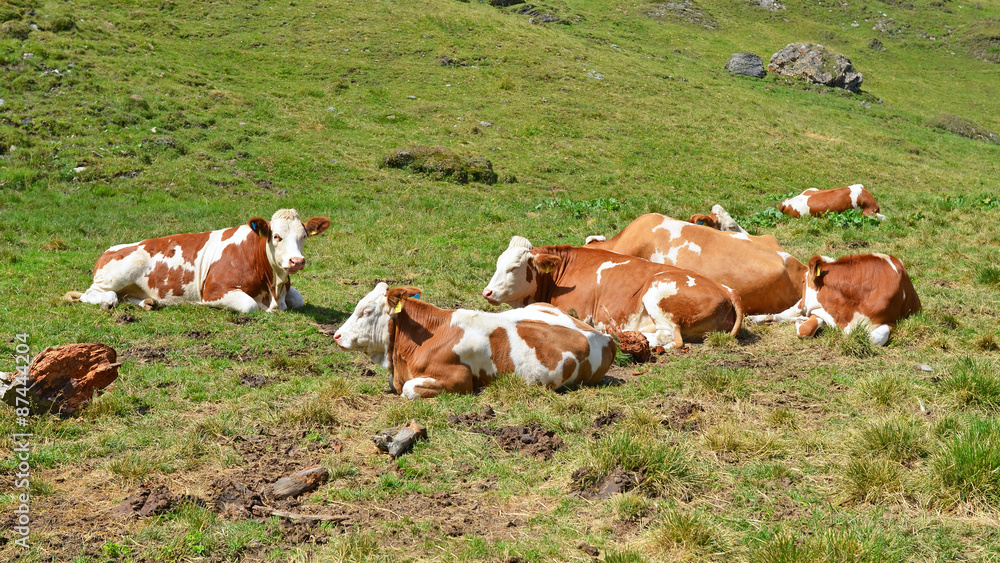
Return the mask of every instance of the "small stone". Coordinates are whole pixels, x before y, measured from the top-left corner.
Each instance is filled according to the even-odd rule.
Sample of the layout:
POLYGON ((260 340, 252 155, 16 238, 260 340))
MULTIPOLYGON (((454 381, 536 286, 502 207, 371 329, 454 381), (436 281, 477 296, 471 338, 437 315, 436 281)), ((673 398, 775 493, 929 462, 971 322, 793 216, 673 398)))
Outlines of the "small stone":
POLYGON ((72 169, 74 173, 79 173, 86 170, 88 168, 85 166, 79 166, 72 169))
POLYGON ((917 371, 929 372, 933 372, 933 368, 930 366, 926 364, 920 364, 916 366, 917 371))
POLYGON ((416 96, 412 95, 407 96, 408 99, 416 99, 416 96))
POLYGON ((489 122, 485 121, 477 121, 477 122, 480 126, 487 127, 492 127, 493 124, 489 122))

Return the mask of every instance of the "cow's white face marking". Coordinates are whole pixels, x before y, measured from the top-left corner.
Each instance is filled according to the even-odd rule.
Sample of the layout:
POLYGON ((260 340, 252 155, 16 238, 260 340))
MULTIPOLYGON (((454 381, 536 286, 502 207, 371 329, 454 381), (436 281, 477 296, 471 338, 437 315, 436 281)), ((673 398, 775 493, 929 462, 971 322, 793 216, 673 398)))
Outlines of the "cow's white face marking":
POLYGON ((388 346, 389 340, 389 309, 386 297, 388 287, 386 283, 381 282, 372 291, 359 301, 352 315, 337 331, 334 336, 335 342, 342 348, 348 350, 360 350, 365 352, 384 367, 389 368, 388 346))
POLYGON ((687 286, 689 287, 693 287, 696 285, 696 281, 693 277, 689 276, 687 276, 687 286))
POLYGON ((659 225, 655 226, 652 230, 654 233, 658 230, 667 230, 670 235, 670 240, 680 237, 682 229, 686 226, 691 226, 690 223, 679 221, 668 217, 664 217, 664 221, 659 225))
POLYGON ((272 217, 270 224, 271 235, 268 241, 268 255, 272 263, 288 273, 294 273, 304 268, 305 264, 303 253, 303 243, 307 235, 305 228, 296 210, 292 209, 278 210, 272 217))
POLYGON ((862 192, 864 188, 862 184, 856 184, 849 186, 851 203, 853 209, 858 209, 858 199, 862 192))
POLYGON ((508 249, 497 258, 497 269, 482 294, 491 304, 509 303, 524 299, 534 294, 537 287, 536 273, 529 278, 530 261, 532 245, 528 240, 522 237, 516 236, 511 239, 508 249))
POLYGON ((612 268, 618 266, 627 264, 630 262, 627 260, 623 262, 616 263, 609 261, 602 264, 597 270, 597 284, 600 285, 603 270, 612 268))

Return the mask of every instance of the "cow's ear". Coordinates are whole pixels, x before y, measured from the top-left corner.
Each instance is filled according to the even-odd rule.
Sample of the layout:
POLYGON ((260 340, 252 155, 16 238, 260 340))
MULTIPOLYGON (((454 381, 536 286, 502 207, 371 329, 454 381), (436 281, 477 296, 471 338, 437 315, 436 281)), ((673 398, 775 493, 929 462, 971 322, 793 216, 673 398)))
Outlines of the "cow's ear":
POLYGON ((550 254, 539 254, 531 256, 531 259, 537 270, 542 273, 548 273, 561 264, 562 260, 559 256, 550 254))
POLYGON ((329 219, 325 217, 321 217, 317 216, 310 219, 304 226, 308 236, 315 236, 320 234, 326 230, 331 224, 329 219))
POLYGON ((818 288, 822 285, 824 276, 828 272, 823 267, 826 262, 821 255, 815 255, 809 260, 807 274, 808 278, 812 281, 814 286, 818 288))
POLYGON ((256 217, 249 220, 248 224, 252 230, 260 236, 265 238, 269 238, 271 234, 271 230, 267 220, 259 217, 256 217))
POLYGON ((404 303, 407 298, 415 298, 419 299, 421 292, 420 288, 412 287, 396 287, 388 290, 386 296, 388 306, 392 314, 397 314, 402 311, 404 303))

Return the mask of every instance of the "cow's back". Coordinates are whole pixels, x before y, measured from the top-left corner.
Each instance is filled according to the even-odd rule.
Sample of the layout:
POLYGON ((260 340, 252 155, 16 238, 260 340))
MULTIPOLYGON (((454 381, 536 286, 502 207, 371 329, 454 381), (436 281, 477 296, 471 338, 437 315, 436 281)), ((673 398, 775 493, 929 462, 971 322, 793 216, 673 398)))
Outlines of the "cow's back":
POLYGON ((638 218, 608 241, 589 243, 586 248, 599 248, 693 271, 714 281, 732 288, 740 295, 745 313, 752 314, 780 312, 795 304, 800 297, 802 276, 806 268, 801 262, 782 250, 777 240, 771 236, 753 236, 740 233, 724 232, 674 219, 658 214, 647 214, 638 218))

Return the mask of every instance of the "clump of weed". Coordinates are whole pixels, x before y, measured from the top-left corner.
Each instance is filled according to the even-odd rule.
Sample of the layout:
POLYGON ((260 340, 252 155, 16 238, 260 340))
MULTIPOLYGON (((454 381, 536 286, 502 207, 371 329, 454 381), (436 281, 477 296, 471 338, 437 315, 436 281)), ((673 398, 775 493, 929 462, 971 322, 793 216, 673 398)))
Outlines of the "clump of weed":
POLYGON ((648 534, 652 545, 662 551, 686 550, 690 552, 701 553, 719 551, 719 540, 718 535, 711 525, 696 513, 674 508, 666 513, 660 522, 651 527, 648 534))
POLYGON ((68 249, 68 245, 65 241, 60 238, 56 237, 40 247, 41 250, 46 252, 57 251, 63 251, 68 249))
POLYGON ((707 445, 722 458, 728 461, 781 457, 785 452, 777 435, 769 431, 749 430, 728 422, 713 427, 707 431, 704 436, 707 445))
POLYGON ((727 332, 711 332, 705 340, 705 346, 709 348, 722 349, 727 349, 735 347, 737 343, 737 340, 735 336, 727 332))
POLYGON ((964 137, 979 141, 996 143, 994 144, 1000 144, 1000 138, 996 134, 975 122, 966 118, 952 114, 945 113, 937 116, 928 121, 928 125, 932 127, 954 133, 964 137))
POLYGON ((22 41, 27 40, 31 32, 31 28, 23 22, 18 20, 11 20, 0 25, 0 38, 16 39, 22 41))
POLYGON ((481 182, 487 184, 495 184, 498 176, 493 170, 492 164, 487 158, 458 153, 445 147, 412 146, 397 149, 382 159, 379 167, 388 168, 409 169, 416 172, 427 174, 438 180, 448 179, 463 184, 470 182, 481 182))
POLYGON ((1000 421, 994 418, 972 419, 966 429, 960 431, 952 438, 944 442, 943 446, 931 465, 943 486, 963 501, 979 501, 995 508, 1000 507, 1000 421))
POLYGON ((854 563, 891 563, 908 561, 909 557, 893 537, 887 536, 873 526, 865 526, 860 529, 845 526, 829 529, 803 538, 801 534, 794 534, 784 531, 777 533, 768 541, 751 553, 750 562, 755 563, 830 562, 850 561, 854 563))
POLYGON ((850 333, 842 333, 842 337, 838 339, 838 346, 843 355, 858 358, 870 358, 876 356, 876 348, 869 338, 870 324, 863 322, 855 326, 850 333))
POLYGON ((830 225, 838 229, 848 229, 846 228, 860 229, 868 227, 877 228, 883 223, 875 217, 863 214, 861 210, 855 209, 849 209, 842 212, 825 214, 825 218, 830 225))
POLYGON ((994 18, 985 18, 973 22, 966 26, 958 36, 958 42, 966 47, 972 56, 983 61, 996 64, 1000 62, 1000 19, 994 18))
POLYGON ((591 469, 590 479, 597 482, 618 470, 637 474, 641 480, 636 484, 635 491, 647 494, 676 496, 692 492, 704 485, 706 476, 693 459, 690 453, 679 446, 665 443, 659 439, 655 432, 647 429, 627 428, 606 436, 590 445, 587 468, 591 469))
POLYGON ((860 381, 857 388, 861 394, 868 397, 881 407, 890 408, 898 406, 913 395, 914 389, 910 381, 896 374, 888 373, 881 373, 860 381))
POLYGON ((57 16, 50 21, 47 26, 48 30, 57 33, 71 31, 77 27, 73 18, 69 16, 57 16))
POLYGON ((998 342, 996 337, 992 334, 983 334, 976 338, 973 344, 978 349, 984 351, 995 351, 1000 350, 1000 342, 998 342))
POLYGON ((819 561, 822 553, 813 542, 801 542, 793 535, 786 532, 776 535, 751 553, 750 561, 754 563, 789 563, 813 561, 819 561))
POLYGON ((655 505, 654 501, 645 496, 630 491, 612 498, 612 503, 617 519, 621 521, 637 521, 642 518, 650 515, 655 509, 655 505))
POLYGON ((738 223, 746 229, 753 233, 761 229, 769 229, 774 227, 780 222, 789 217, 780 212, 777 208, 771 207, 755 213, 747 217, 739 218, 738 223))
POLYGON ((926 441, 927 437, 927 430, 920 421, 907 417, 885 417, 866 422, 858 431, 849 449, 854 457, 875 456, 884 457, 899 463, 910 463, 927 456, 929 452, 926 441))
POLYGON ((782 407, 771 411, 768 415, 768 422, 774 426, 789 428, 796 428, 798 423, 796 413, 790 409, 782 407))
POLYGON ((950 395, 960 405, 964 407, 978 407, 995 411, 1000 409, 1000 367, 996 361, 967 357, 959 360, 956 364, 951 375, 942 379, 939 383, 940 388, 945 394, 950 395))
POLYGON ((877 456, 864 456, 850 459, 842 469, 843 487, 843 492, 848 501, 879 503, 892 496, 900 495, 904 488, 902 467, 893 460, 877 456))
POLYGON ((745 369, 739 368, 735 369, 731 368, 712 366, 694 374, 692 383, 702 391, 713 393, 729 400, 746 399, 750 394, 751 390, 747 382, 749 372, 745 369))
POLYGON ((624 551, 613 551, 606 553, 602 563, 647 563, 649 560, 639 552, 631 550, 626 550, 624 551))
POLYGON ((977 283, 994 287, 1000 287, 1000 266, 991 264, 989 265, 984 265, 977 268, 977 274, 976 279, 977 283))

